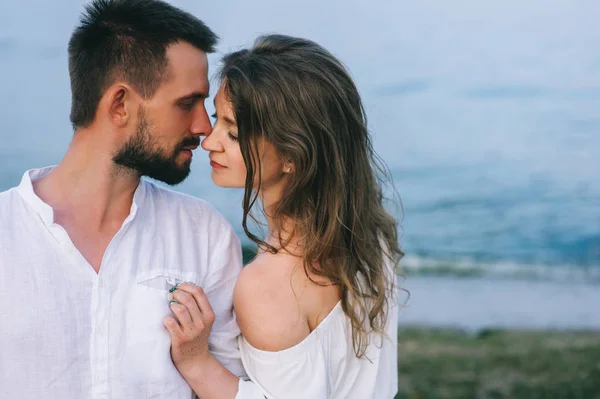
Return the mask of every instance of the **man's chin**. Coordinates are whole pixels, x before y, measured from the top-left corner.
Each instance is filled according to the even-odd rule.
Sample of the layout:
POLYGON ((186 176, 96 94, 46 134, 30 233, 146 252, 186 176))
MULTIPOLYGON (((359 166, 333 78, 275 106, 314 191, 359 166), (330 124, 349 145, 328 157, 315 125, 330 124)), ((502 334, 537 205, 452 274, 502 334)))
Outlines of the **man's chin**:
POLYGON ((177 185, 184 181, 190 173, 191 169, 191 158, 183 159, 173 159, 169 160, 163 159, 146 159, 142 159, 142 157, 130 157, 122 156, 120 157, 115 157, 114 162, 121 167, 134 171, 140 176, 146 176, 150 178, 164 183, 170 185, 177 185))
POLYGON ((189 175, 191 171, 189 162, 180 167, 176 168, 172 168, 153 171, 152 173, 145 173, 144 175, 151 178, 162 182, 169 185, 174 186, 179 184, 183 182, 189 175))

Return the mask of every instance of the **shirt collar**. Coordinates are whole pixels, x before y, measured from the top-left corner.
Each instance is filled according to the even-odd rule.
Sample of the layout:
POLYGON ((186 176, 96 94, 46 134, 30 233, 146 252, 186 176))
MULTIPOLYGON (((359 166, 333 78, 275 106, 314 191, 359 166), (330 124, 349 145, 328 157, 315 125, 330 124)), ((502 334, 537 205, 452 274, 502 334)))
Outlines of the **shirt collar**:
MULTIPOLYGON (((33 183, 49 174, 56 166, 49 166, 38 169, 31 169, 25 172, 17 189, 18 192, 21 196, 35 212, 39 214, 45 224, 50 225, 54 223, 52 207, 44 202, 38 197, 33 188, 33 183)), ((146 186, 147 182, 143 179, 140 180, 134 194, 129 216, 126 218, 126 222, 131 221, 137 213, 139 208, 144 202, 147 191, 146 186)))
POLYGON ((51 166, 39 169, 32 169, 25 172, 17 189, 18 192, 21 196, 36 213, 38 213, 44 222, 50 226, 53 222, 53 209, 38 197, 33 188, 33 182, 42 178, 51 172, 55 166, 51 166))

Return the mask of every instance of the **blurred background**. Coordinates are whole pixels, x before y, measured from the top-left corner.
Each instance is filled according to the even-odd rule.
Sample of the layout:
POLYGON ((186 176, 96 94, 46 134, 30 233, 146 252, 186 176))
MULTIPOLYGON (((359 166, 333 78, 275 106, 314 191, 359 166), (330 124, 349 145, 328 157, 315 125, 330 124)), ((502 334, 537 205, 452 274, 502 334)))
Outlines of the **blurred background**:
MULTIPOLYGON (((364 100, 376 149, 388 164, 404 208, 402 244, 406 253, 401 284, 412 294, 400 314, 400 397, 600 397, 600 388, 600 88, 600 3, 593 0, 418 1, 398 0, 213 1, 179 0, 170 2, 203 19, 221 38, 218 54, 210 55, 211 73, 217 69, 221 54, 250 45, 258 34, 278 32, 309 38, 325 46, 348 66, 364 100)), ((2 0, 0 10, 0 192, 18 184, 25 170, 59 162, 73 134, 68 120, 70 99, 67 63, 67 42, 86 1, 80 0, 2 0)), ((233 224, 246 244, 240 227, 242 191, 220 189, 211 184, 208 157, 198 149, 189 179, 175 189, 211 201, 233 224)))

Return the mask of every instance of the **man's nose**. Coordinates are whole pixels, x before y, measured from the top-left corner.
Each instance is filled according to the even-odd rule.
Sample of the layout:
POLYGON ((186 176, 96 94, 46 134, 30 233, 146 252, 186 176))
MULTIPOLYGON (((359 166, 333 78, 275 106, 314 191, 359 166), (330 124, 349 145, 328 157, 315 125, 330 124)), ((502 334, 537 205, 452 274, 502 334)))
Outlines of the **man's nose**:
POLYGON ((211 134, 212 130, 212 125, 209 118, 208 114, 205 108, 203 106, 202 110, 198 110, 194 116, 194 119, 190 128, 190 132, 195 135, 203 136, 207 136, 211 134))

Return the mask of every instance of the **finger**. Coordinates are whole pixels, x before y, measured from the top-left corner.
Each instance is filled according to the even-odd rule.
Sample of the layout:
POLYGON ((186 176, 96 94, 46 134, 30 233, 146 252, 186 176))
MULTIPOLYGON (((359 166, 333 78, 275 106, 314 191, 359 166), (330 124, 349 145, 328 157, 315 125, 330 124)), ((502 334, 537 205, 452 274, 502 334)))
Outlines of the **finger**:
POLYGON ((168 331, 172 339, 177 338, 183 336, 183 330, 182 332, 181 327, 179 324, 173 317, 169 316, 168 316, 163 319, 163 323, 164 325, 168 331))
POLYGON ((185 306, 180 303, 170 302, 169 306, 179 324, 184 335, 185 335, 194 329, 194 325, 190 314, 188 310, 185 306))
POLYGON ((188 293, 192 296, 197 304, 205 322, 211 325, 214 320, 214 313, 210 302, 203 289, 193 284, 189 283, 182 283, 177 288, 188 293))
POLYGON ((186 308, 189 313, 192 322, 198 324, 199 322, 203 322, 203 317, 200 308, 197 303, 195 299, 191 294, 186 291, 178 288, 182 286, 178 286, 177 290, 171 293, 171 297, 186 308))

